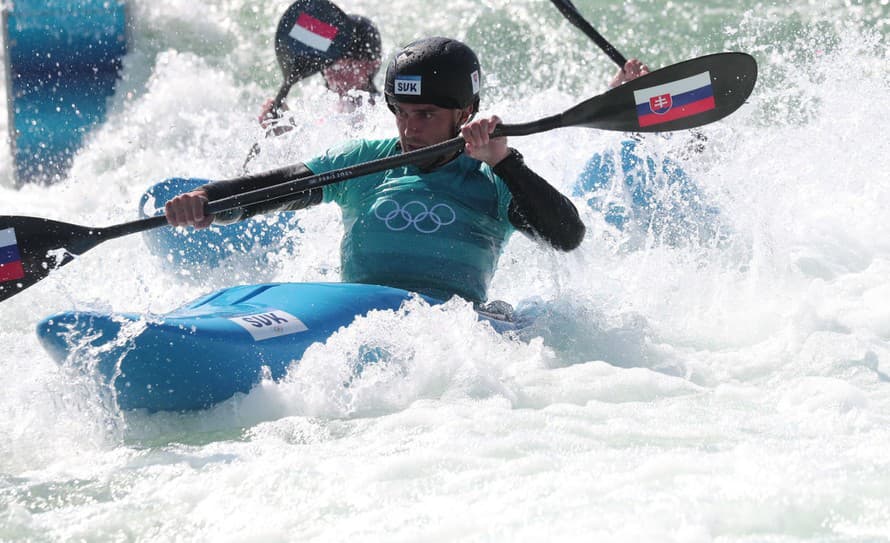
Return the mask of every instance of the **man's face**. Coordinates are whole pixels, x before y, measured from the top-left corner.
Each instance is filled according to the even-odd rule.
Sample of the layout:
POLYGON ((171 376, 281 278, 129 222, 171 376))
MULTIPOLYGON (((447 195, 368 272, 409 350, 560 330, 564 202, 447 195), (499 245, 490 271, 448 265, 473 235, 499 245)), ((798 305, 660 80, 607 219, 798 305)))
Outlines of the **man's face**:
POLYGON ((429 104, 393 103, 393 107, 401 145, 404 152, 408 152, 442 142, 457 136, 458 129, 469 117, 471 108, 463 109, 448 109, 429 104))
POLYGON ((364 60, 344 58, 339 60, 323 70, 322 74, 329 89, 343 96, 351 90, 355 89, 360 90, 367 90, 368 83, 370 79, 377 70, 380 64, 380 60, 364 60))

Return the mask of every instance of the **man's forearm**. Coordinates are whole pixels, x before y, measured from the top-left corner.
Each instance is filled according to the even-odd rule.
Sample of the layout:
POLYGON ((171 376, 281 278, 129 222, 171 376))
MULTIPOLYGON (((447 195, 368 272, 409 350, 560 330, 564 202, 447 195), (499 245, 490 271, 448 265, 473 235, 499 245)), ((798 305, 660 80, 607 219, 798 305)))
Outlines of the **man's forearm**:
POLYGON ((576 248, 582 241, 585 234, 585 228, 573 203, 527 166, 518 151, 511 149, 510 155, 495 166, 493 170, 507 185, 513 195, 508 218, 516 228, 530 235, 542 238, 555 248, 566 251, 576 248))
MULTIPOLYGON (((282 179, 297 179, 314 175, 312 171, 302 163, 298 163, 285 169, 280 169, 234 179, 214 182, 200 187, 207 195, 209 200, 213 201, 282 183, 282 179)), ((218 214, 213 221, 219 224, 226 224, 243 220, 255 215, 276 212, 297 210, 321 203, 323 195, 323 188, 317 188, 306 192, 296 193, 293 199, 271 203, 261 203, 245 206, 239 210, 218 214)))

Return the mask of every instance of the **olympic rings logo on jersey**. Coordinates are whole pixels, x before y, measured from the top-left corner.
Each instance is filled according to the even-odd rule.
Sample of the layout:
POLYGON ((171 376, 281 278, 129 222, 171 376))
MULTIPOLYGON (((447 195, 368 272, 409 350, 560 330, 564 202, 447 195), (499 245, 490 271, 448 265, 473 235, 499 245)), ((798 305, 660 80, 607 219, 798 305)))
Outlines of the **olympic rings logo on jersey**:
POLYGON ((374 207, 374 213, 377 218, 385 223, 386 227, 392 231, 402 231, 412 226, 419 232, 425 234, 430 234, 438 231, 441 227, 449 225, 456 221, 456 214, 453 208, 443 203, 438 203, 429 208, 425 203, 415 200, 410 201, 403 205, 394 200, 386 198, 377 202, 374 207))

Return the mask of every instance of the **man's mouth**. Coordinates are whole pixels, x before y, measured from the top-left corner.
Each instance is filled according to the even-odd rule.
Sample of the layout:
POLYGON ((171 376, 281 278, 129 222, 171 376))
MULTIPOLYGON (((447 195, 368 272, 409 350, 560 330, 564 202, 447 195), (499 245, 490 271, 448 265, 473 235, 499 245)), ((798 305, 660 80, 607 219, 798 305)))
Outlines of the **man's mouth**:
POLYGON ((421 142, 415 141, 408 141, 404 143, 405 148, 404 151, 408 152, 416 150, 426 146, 421 142))

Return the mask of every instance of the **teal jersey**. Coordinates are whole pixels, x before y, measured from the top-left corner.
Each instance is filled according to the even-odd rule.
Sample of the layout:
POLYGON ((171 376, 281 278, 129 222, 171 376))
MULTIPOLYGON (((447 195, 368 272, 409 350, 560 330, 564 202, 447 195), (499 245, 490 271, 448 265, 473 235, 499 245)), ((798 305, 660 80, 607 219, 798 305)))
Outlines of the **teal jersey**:
MULTIPOLYGON (((514 230, 507 216, 512 196, 506 185, 486 164, 462 154, 455 159, 429 172, 423 172, 415 166, 403 166, 324 187, 324 202, 336 202, 342 210, 345 233, 341 245, 342 279, 347 282, 378 284, 397 287, 445 300, 455 294, 472 301, 485 302, 488 288, 504 245, 514 230)), ((328 151, 325 155, 306 161, 306 167, 318 174, 401 153, 397 138, 382 140, 357 140, 328 151)))

